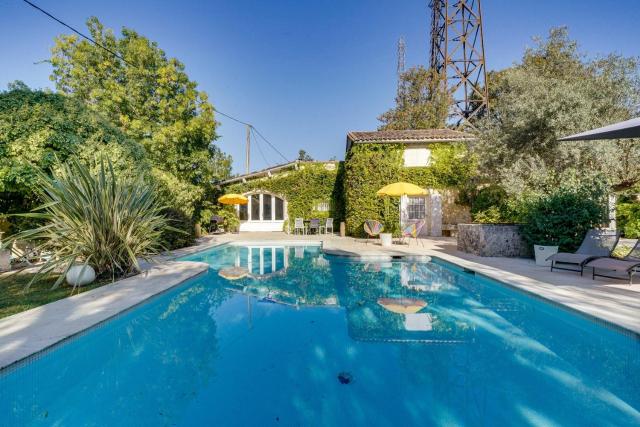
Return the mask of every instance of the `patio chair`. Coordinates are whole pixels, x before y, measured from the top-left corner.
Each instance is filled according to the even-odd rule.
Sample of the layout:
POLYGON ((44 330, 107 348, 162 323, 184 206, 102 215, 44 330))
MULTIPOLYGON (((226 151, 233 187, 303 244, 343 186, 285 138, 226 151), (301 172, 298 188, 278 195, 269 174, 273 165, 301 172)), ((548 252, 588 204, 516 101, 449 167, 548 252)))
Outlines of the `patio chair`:
POLYGON ((374 220, 366 220, 363 225, 365 233, 367 234, 367 244, 369 239, 378 237, 381 232, 382 232, 384 228, 382 224, 378 221, 374 220))
POLYGON ((306 235, 306 228, 304 224, 304 219, 302 218, 295 218, 294 223, 294 234, 298 234, 301 233, 306 235))
POLYGON ((324 232, 325 234, 329 233, 329 229, 331 229, 331 234, 335 233, 334 232, 333 223, 333 218, 327 218, 324 227, 324 232))
POLYGON ((312 233, 315 229, 316 234, 320 234, 320 228, 321 228, 319 219, 315 218, 316 219, 311 219, 309 223, 309 233, 312 233))
POLYGON ((416 246, 420 242, 424 248, 424 243, 418 240, 418 235, 419 237, 421 231, 425 224, 425 220, 421 220, 414 223, 409 224, 404 227, 401 232, 401 241, 403 242, 407 239, 413 238, 416 242, 416 246))
POLYGON ((629 285, 632 285, 633 274, 640 272, 640 238, 636 243, 629 253, 624 258, 620 259, 610 257, 604 258, 598 258, 587 263, 585 266, 593 269, 592 278, 593 280, 597 276, 617 279, 621 279, 619 277, 597 273, 597 270, 604 270, 612 272, 628 274, 629 285))
POLYGON ((585 265, 589 262, 597 258, 610 256, 618 241, 620 236, 619 232, 612 230, 591 229, 587 233, 581 245, 575 253, 557 253, 547 258, 547 261, 551 261, 551 271, 556 269, 580 272, 582 277, 585 265), (563 267, 556 266, 559 264, 563 265, 563 267), (572 268, 565 267, 570 265, 572 268))

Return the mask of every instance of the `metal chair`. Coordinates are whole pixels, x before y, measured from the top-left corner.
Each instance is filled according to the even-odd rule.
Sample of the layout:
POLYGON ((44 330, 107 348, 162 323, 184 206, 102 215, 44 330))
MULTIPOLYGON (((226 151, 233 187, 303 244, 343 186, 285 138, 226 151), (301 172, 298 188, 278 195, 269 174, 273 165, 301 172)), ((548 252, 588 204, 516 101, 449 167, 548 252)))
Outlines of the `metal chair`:
POLYGON ((367 234, 367 244, 369 239, 377 237, 384 229, 383 225, 379 221, 373 220, 366 220, 363 225, 365 233, 367 234))
POLYGON ((324 227, 324 232, 325 234, 329 233, 329 229, 331 229, 331 234, 335 233, 334 232, 333 223, 333 218, 327 218, 324 227))
POLYGON ((304 219, 302 218, 295 218, 294 223, 294 234, 300 234, 297 232, 300 232, 305 235, 306 235, 306 228, 304 224, 304 219))
POLYGON ((419 237, 421 231, 425 224, 425 220, 421 220, 407 225, 402 229, 401 241, 403 242, 407 239, 413 238, 416 242, 416 246, 419 242, 424 248, 424 243, 418 240, 418 235, 419 237))
POLYGON ((312 233, 314 229, 315 230, 316 234, 320 234, 320 230, 321 228, 319 219, 315 218, 316 219, 311 219, 309 225, 309 233, 312 233))

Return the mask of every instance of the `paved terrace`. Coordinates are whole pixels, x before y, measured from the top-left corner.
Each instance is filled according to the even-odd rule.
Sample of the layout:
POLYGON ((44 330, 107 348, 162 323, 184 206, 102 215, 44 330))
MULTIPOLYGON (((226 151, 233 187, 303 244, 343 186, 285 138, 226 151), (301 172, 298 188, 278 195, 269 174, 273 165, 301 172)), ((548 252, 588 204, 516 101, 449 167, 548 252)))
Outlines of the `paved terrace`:
POLYGON ((202 263, 170 260, 177 257, 192 253, 227 242, 273 241, 283 243, 289 241, 322 241, 324 251, 331 254, 364 258, 384 258, 396 255, 435 256, 489 277, 498 280, 586 314, 616 325, 640 336, 640 285, 628 286, 626 282, 600 278, 594 281, 570 272, 549 272, 548 268, 536 266, 532 260, 511 258, 483 258, 457 251, 455 239, 422 239, 420 244, 395 245, 391 248, 383 248, 373 241, 366 243, 362 239, 344 238, 333 236, 294 236, 281 233, 240 233, 205 237, 194 247, 182 249, 158 258, 159 264, 146 265, 147 272, 84 293, 50 303, 0 320, 0 369, 50 347, 58 342, 81 332, 116 315, 205 271, 209 265, 202 263))
MULTIPOLYGON (((330 254, 369 258, 399 255, 424 255, 435 256, 499 281, 507 283, 515 287, 596 318, 608 322, 640 336, 640 284, 629 286, 627 278, 620 280, 597 277, 592 281, 590 270, 586 270, 583 278, 579 273, 555 270, 551 273, 548 267, 536 266, 532 259, 491 257, 481 257, 457 251, 455 238, 443 238, 421 239, 417 245, 414 240, 408 245, 395 245, 390 248, 383 248, 373 241, 366 243, 364 239, 342 238, 335 236, 294 236, 281 233, 242 233, 225 235, 209 238, 217 242, 274 240, 275 241, 307 240, 314 241, 322 240, 324 251, 330 254)), ((640 283, 640 273, 634 280, 640 283)))

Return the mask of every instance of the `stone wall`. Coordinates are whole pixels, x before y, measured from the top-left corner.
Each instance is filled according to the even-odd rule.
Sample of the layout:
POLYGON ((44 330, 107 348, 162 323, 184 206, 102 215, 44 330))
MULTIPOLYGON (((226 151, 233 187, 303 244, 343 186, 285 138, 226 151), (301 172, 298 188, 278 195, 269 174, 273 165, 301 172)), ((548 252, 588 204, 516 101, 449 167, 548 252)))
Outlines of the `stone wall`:
POLYGON ((458 224, 457 248, 461 251, 484 257, 531 257, 531 249, 522 236, 519 225, 503 224, 458 224))

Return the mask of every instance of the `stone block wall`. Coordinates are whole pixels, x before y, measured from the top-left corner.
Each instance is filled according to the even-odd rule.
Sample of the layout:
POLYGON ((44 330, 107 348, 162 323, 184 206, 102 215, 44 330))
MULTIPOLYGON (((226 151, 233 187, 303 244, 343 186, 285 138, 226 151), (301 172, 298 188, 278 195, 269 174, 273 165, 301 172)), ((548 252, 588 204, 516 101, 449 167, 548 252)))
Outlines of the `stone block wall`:
POLYGON ((519 225, 507 224, 458 224, 457 249, 464 252, 485 257, 531 257, 531 249, 522 236, 519 225))

